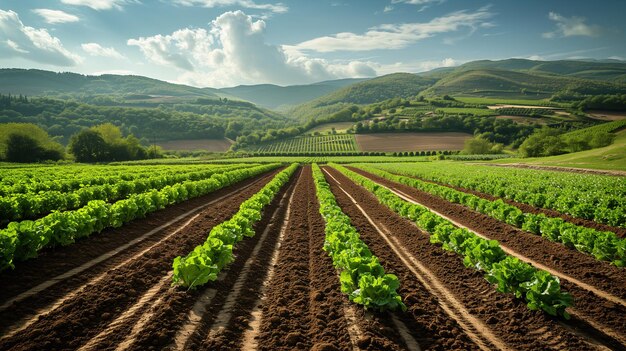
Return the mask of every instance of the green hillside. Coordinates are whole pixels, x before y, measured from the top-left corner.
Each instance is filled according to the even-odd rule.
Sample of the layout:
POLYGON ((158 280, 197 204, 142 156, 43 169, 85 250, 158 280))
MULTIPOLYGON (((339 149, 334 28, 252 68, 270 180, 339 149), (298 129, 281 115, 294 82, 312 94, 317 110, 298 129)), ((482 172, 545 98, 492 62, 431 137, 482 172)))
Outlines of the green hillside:
POLYGON ((210 98, 214 99, 218 98, 216 89, 204 89, 175 84, 140 76, 103 75, 99 76, 91 76, 72 73, 60 73, 31 69, 27 70, 21 69, 0 69, 0 93, 4 94, 36 96, 75 97, 94 95, 103 95, 124 96, 131 100, 147 100, 167 96, 192 98, 210 98))
POLYGON ((289 112, 288 114, 301 120, 306 120, 332 114, 352 105, 364 105, 379 102, 393 98, 409 98, 414 97, 419 93, 433 84, 437 81, 432 78, 428 78, 408 73, 396 73, 353 84, 298 106, 289 112))
POLYGON ((626 93, 626 84, 615 83, 564 76, 530 73, 517 71, 494 69, 479 69, 475 70, 457 70, 448 74, 423 93, 427 95, 440 95, 498 97, 514 98, 539 99, 547 98, 558 93, 578 94, 582 95, 626 93))
MULTIPOLYGON (((473 61, 462 65, 451 70, 457 72, 461 71, 480 70, 484 69, 491 70, 508 70, 538 74, 544 74, 559 75, 596 80, 603 80, 626 83, 626 62, 613 60, 599 61, 566 60, 552 61, 538 61, 522 59, 508 59, 496 61, 486 60, 473 61)), ((432 74, 438 74, 436 70, 432 74)))

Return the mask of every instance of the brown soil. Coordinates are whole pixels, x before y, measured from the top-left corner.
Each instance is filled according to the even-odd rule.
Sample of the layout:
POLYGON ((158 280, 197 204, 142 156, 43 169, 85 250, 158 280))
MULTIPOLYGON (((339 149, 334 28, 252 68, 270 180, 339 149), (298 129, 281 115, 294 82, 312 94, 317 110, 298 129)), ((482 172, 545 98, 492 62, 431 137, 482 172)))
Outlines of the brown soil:
MULTIPOLYGON (((502 244, 520 253, 533 260, 622 299, 626 298, 626 276, 621 268, 616 267, 575 250, 523 231, 485 215, 472 211, 465 207, 455 204, 408 186, 389 181, 363 171, 354 169, 359 173, 366 176, 379 183, 407 194, 420 203, 491 239, 497 240, 502 244)), ((575 309, 602 325, 606 325, 619 334, 626 335, 626 307, 606 300, 570 282, 562 281, 562 287, 573 295, 576 303, 575 309)))
POLYGON ((612 121, 621 120, 626 118, 626 112, 622 111, 613 111, 591 110, 587 111, 587 112, 590 117, 596 119, 606 121, 612 121))
MULTIPOLYGON (((243 284, 244 290, 232 308, 232 315, 225 331, 216 341, 222 345, 216 349, 227 349, 231 348, 247 325, 247 313, 258 297, 258 289, 261 285, 265 277, 264 273, 271 257, 278 235, 269 235, 266 240, 260 243, 261 247, 257 255, 252 256, 255 246, 259 244, 260 234, 267 226, 280 229, 286 208, 279 208, 280 201, 285 192, 290 193, 293 189, 295 174, 289 183, 276 196, 271 204, 265 208, 262 220, 255 225, 256 236, 250 238, 246 238, 238 244, 234 252, 237 259, 223 271, 217 281, 210 282, 197 291, 185 291, 181 289, 170 289, 164 297, 165 302, 156 308, 154 316, 137 336, 130 349, 139 350, 152 349, 161 349, 165 347, 171 347, 176 333, 186 321, 187 314, 202 293, 212 289, 216 291, 215 296, 206 308, 199 325, 184 347, 188 349, 199 349, 204 348, 205 337, 229 295, 248 260, 252 260, 251 270, 259 273, 251 275, 243 284)), ((269 234, 275 234, 273 229, 269 234)))
POLYGON ((273 277, 269 284, 262 310, 262 316, 258 340, 259 350, 290 350, 294 348, 307 349, 328 345, 338 350, 351 350, 347 324, 341 310, 342 298, 337 277, 326 253, 322 251, 324 232, 324 225, 318 211, 310 167, 306 167, 296 187, 296 196, 291 204, 290 220, 287 226, 284 240, 281 245, 273 277))
POLYGON ((451 132, 446 133, 387 133, 365 134, 357 134, 355 137, 361 151, 395 152, 399 151, 434 150, 459 150, 463 149, 465 140, 471 138, 471 135, 465 133, 451 132))
MULTIPOLYGON (((41 318, 26 329, 11 337, 0 340, 0 349, 53 349, 58 350, 75 349, 107 328, 110 322, 129 308, 148 290, 158 284, 170 270, 173 258, 187 253, 206 239, 206 233, 214 226, 232 216, 238 210, 239 204, 259 190, 272 177, 266 176, 263 180, 240 192, 202 211, 196 221, 182 230, 175 236, 160 242, 153 249, 137 257, 125 266, 107 272, 106 278, 94 284, 86 286, 82 292, 41 318)), ((21 302, 0 314, 1 325, 8 327, 17 321, 20 316, 27 316, 34 310, 48 306, 53 301, 84 285, 94 272, 86 271, 61 284, 57 284, 44 292, 21 302)), ((77 246, 68 248, 67 254, 84 262, 91 257, 88 250, 75 250, 77 246), (89 257, 82 258, 79 252, 89 257)), ((131 238, 137 232, 144 233, 146 228, 135 228, 131 225, 118 228, 131 238)), ((134 250, 129 250, 120 254, 120 261, 136 254, 134 250)), ((172 209, 167 209, 160 213, 151 214, 150 218, 163 217, 172 209)), ((153 339, 157 341, 165 340, 162 334, 154 334, 153 339)), ((97 243, 91 240, 85 240, 86 248, 97 243)), ((176 294, 181 294, 180 290, 175 290, 176 294)), ((18 291, 26 289, 13 288, 18 291)), ((74 267, 76 262, 70 261, 74 267)))
MULTIPOLYGON (((508 294, 499 294, 476 270, 464 267, 459 256, 443 250, 440 246, 429 243, 428 234, 421 232, 409 221, 400 217, 378 202, 372 194, 353 183, 337 171, 329 170, 376 222, 384 226, 425 266, 447 286, 472 314, 488 325, 492 332, 513 349, 589 349, 590 345, 578 335, 563 327, 557 320, 540 311, 530 311, 522 301, 508 294)), ((345 195, 337 189, 337 184, 331 180, 333 190, 343 210, 348 213, 361 234, 363 239, 386 267, 393 264, 392 270, 398 274, 403 285, 411 280, 409 274, 403 272, 402 266, 386 246, 382 244, 370 225, 345 195)), ((619 320, 624 317, 611 315, 607 317, 619 320)), ((424 311, 420 311, 415 315, 420 315, 424 311)))
MULTIPOLYGON (((247 185, 269 181, 276 172, 269 172, 268 174, 241 182, 206 195, 174 205, 150 214, 145 218, 132 221, 119 228, 110 228, 86 238, 84 238, 69 246, 65 247, 47 248, 39 252, 39 257, 23 262, 19 262, 14 270, 8 270, 0 273, 0 306, 11 298, 40 284, 55 276, 65 273, 99 256, 114 250, 132 240, 140 237, 151 230, 162 225, 195 208, 225 195, 230 194, 247 185)), ((88 273, 96 274, 116 265, 129 257, 134 252, 138 252, 158 242, 187 218, 184 218, 141 242, 107 261, 90 269, 88 273)), ((84 276, 79 280, 84 282, 84 276)))
MULTIPOLYGON (((558 217, 574 224, 602 231, 610 231, 614 233, 619 237, 626 238, 626 228, 616 227, 596 222, 591 220, 574 217, 551 209, 541 208, 511 200, 505 198, 501 198, 488 194, 469 189, 456 186, 444 183, 432 181, 417 177, 411 177, 422 181, 444 186, 463 192, 475 195, 487 200, 494 201, 499 199, 510 205, 517 207, 524 212, 536 214, 542 213, 550 217, 558 217)), ((354 167, 350 169, 356 170, 354 167)))

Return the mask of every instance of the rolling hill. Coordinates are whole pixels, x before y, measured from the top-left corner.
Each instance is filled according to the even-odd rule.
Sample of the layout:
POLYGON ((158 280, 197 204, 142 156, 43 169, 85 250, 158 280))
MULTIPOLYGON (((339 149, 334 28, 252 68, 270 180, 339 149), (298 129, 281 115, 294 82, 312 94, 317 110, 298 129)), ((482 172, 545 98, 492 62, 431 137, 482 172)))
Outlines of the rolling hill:
POLYGON ((436 83, 425 91, 423 95, 440 95, 499 97, 539 99, 547 98, 557 93, 567 92, 571 94, 578 94, 585 95, 626 93, 626 84, 597 80, 593 80, 561 75, 523 71, 496 69, 471 69, 459 68, 447 74, 436 83))
POLYGON ((78 97, 86 95, 103 95, 124 96, 136 100, 167 96, 192 99, 201 98, 217 99, 219 91, 211 88, 203 89, 184 85, 174 84, 142 76, 118 75, 110 75, 92 76, 73 73, 61 73, 32 69, 0 69, 0 93, 4 94, 36 96, 73 97, 78 97))
MULTIPOLYGON (((538 61, 523 59, 509 59, 495 61, 487 60, 472 61, 449 70, 455 72, 487 69, 488 70, 504 70, 531 73, 529 74, 569 76, 570 77, 626 83, 626 62, 615 60, 592 61, 576 60, 538 61)), ((433 70, 434 75, 442 70, 433 70)))
POLYGON ((317 117, 321 115, 329 115, 351 105, 360 105, 369 104, 382 101, 393 98, 408 98, 413 97, 436 82, 433 78, 422 77, 411 73, 396 73, 364 81, 350 85, 298 106, 288 112, 289 115, 302 120, 306 120, 317 117))

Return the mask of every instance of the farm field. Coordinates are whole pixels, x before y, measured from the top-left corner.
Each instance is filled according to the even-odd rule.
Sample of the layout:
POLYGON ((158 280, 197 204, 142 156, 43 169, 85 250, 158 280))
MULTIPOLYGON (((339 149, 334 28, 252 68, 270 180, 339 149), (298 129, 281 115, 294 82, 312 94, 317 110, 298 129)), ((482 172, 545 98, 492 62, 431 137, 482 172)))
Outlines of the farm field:
POLYGON ((226 152, 230 148, 233 143, 231 140, 225 138, 223 139, 203 139, 195 140, 191 139, 187 140, 177 140, 161 142, 156 144, 161 147, 165 150, 184 150, 188 151, 199 150, 204 150, 212 152, 226 152))
POLYGON ((450 132, 448 133, 393 133, 371 134, 360 134, 356 135, 356 141, 361 151, 377 151, 388 152, 414 150, 459 150, 463 149, 465 139, 471 138, 471 135, 464 133, 450 132))
POLYGON ((44 214, 30 220, 18 218, 0 231, 0 285, 0 349, 39 350, 43 349, 116 350, 172 349, 313 350, 465 350, 518 349, 575 350, 624 349, 626 342, 625 207, 626 184, 623 177, 505 168, 437 161, 413 163, 290 164, 266 163, 88 166, 79 165, 0 168, 0 189, 4 198, 25 194, 71 196, 79 189, 98 187, 125 189, 127 195, 105 200, 94 200, 82 207, 44 214), (160 175, 162 182, 148 186, 149 175, 160 175), (62 227, 47 219, 51 216, 68 224, 62 227))
POLYGON ((356 152, 358 150, 354 135, 348 134, 343 134, 339 135, 305 136, 277 141, 259 145, 255 147, 251 147, 248 151, 260 153, 329 153, 327 154, 346 152, 356 152))

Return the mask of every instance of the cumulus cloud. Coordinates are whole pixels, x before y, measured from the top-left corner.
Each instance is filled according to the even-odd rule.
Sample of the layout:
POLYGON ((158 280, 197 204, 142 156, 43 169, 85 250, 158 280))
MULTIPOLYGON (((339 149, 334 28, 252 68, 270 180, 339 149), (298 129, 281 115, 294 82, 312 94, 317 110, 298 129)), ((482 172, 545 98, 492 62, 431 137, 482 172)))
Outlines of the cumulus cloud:
POLYGON ((599 26, 586 24, 586 18, 574 16, 568 18, 554 12, 549 12, 549 19, 556 22, 556 29, 550 32, 546 32, 541 35, 545 38, 554 38, 576 36, 581 36, 594 37, 600 35, 601 30, 599 26))
POLYGON ((386 24, 371 28, 363 34, 357 34, 349 32, 338 33, 333 35, 316 38, 294 45, 291 49, 301 51, 307 50, 321 52, 350 51, 366 51, 382 49, 399 49, 404 48, 418 41, 440 34, 459 31, 466 28, 471 34, 478 28, 486 27, 487 20, 493 16, 488 7, 484 7, 475 12, 469 12, 465 10, 457 11, 424 23, 386 24))
POLYGON ((387 6, 385 6, 383 12, 385 13, 393 11, 394 7, 389 5, 387 6))
POLYGON ((259 4, 254 1, 250 0, 175 0, 175 3, 185 6, 201 6, 209 8, 219 7, 236 6, 249 9, 263 10, 270 11, 274 13, 284 13, 288 11, 288 7, 281 3, 271 4, 259 4))
POLYGON ((102 57, 112 58, 117 59, 122 59, 125 57, 115 49, 111 47, 107 48, 108 47, 103 47, 99 44, 95 43, 85 43, 80 45, 84 51, 91 56, 102 57))
POLYGON ((80 19, 76 16, 59 10, 45 9, 33 9, 32 11, 43 18, 46 23, 52 24, 65 23, 76 22, 80 19))
POLYGON ((105 10, 118 9, 118 10, 122 9, 123 5, 127 4, 131 2, 138 2, 135 0, 61 0, 62 3, 69 5, 82 6, 89 7, 95 10, 105 10))
POLYGON ((211 22, 208 30, 203 28, 189 28, 181 29, 167 35, 158 35, 127 40, 128 45, 137 46, 146 58, 158 64, 172 65, 184 71, 180 78, 181 82, 201 86, 225 86, 263 82, 278 84, 298 84, 345 77, 367 77, 377 75, 373 65, 369 63, 356 61, 344 63, 329 62, 323 59, 308 57, 297 52, 290 52, 282 47, 265 43, 265 20, 255 20, 241 11, 225 12, 211 22))
POLYGON ((24 25, 16 12, 0 10, 0 56, 5 57, 20 57, 46 64, 61 66, 73 66, 82 61, 81 57, 74 54, 65 49, 59 39, 50 35, 46 29, 38 29, 24 25))

